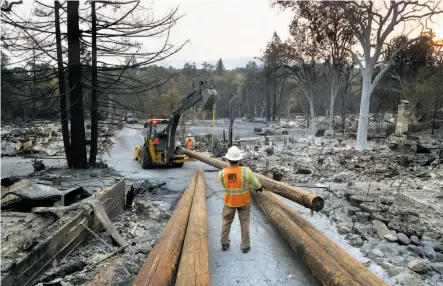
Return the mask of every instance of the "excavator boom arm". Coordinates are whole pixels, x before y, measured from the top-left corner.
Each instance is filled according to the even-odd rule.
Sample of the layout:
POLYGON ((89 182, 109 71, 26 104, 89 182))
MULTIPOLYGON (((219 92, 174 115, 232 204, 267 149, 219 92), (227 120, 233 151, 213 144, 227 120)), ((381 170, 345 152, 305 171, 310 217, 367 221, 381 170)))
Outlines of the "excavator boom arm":
POLYGON ((213 87, 208 85, 206 81, 201 81, 199 86, 195 89, 185 98, 180 102, 178 107, 172 113, 170 122, 168 128, 169 139, 168 146, 167 155, 169 159, 173 159, 175 155, 176 131, 181 115, 187 110, 194 106, 203 99, 203 110, 210 110, 215 102, 217 97, 217 92, 213 87))

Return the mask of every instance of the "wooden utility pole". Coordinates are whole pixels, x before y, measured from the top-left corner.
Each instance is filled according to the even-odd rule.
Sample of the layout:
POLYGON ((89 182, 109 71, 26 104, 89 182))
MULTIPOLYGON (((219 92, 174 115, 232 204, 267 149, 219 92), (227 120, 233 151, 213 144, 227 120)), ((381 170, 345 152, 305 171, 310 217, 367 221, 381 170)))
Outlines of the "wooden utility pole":
POLYGON ((211 277, 209 263, 208 229, 207 218, 205 189, 204 172, 199 170, 193 201, 182 252, 175 286, 181 286, 194 285, 207 286, 211 285, 211 277))
POLYGON ((150 285, 154 286, 161 285, 171 285, 173 277, 182 248, 190 213, 198 176, 198 172, 195 172, 191 178, 187 188, 178 203, 177 206, 162 233, 157 243, 150 253, 147 259, 141 268, 137 276, 132 285, 135 286, 145 286, 150 285))
MULTIPOLYGON (((293 186, 287 184, 283 182, 276 181, 272 179, 260 174, 254 173, 254 174, 263 186, 265 188, 273 192, 289 199, 305 207, 313 210, 318 212, 323 209, 324 205, 324 199, 321 197, 315 194, 293 186)), ((219 169, 227 168, 229 165, 223 161, 213 158, 207 156, 197 152, 184 149, 184 153, 189 156, 219 169)))
POLYGON ((340 264, 332 258, 299 227, 282 208, 276 207, 276 205, 269 202, 266 198, 272 195, 268 192, 263 192, 256 196, 259 205, 267 217, 278 229, 284 238, 306 266, 310 269, 313 276, 323 285, 343 285, 362 285, 351 277, 348 272, 344 270, 340 264))
POLYGON ((316 228, 301 215, 282 200, 278 198, 278 196, 270 192, 264 192, 263 194, 259 193, 260 201, 265 204, 270 205, 276 204, 272 208, 280 208, 285 211, 292 221, 296 223, 313 241, 331 257, 341 265, 345 271, 347 271, 352 277, 356 281, 362 285, 378 286, 385 285, 384 281, 370 271, 363 265, 316 228))

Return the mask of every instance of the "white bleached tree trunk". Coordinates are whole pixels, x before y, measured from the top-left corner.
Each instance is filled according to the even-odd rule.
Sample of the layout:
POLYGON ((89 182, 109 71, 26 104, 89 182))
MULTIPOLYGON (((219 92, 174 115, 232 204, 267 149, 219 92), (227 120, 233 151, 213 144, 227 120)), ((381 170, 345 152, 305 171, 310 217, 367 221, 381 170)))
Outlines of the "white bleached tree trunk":
POLYGON ((310 126, 313 133, 315 134, 316 130, 316 122, 314 104, 314 97, 312 93, 307 90, 302 91, 305 95, 309 103, 310 111, 310 126))
POLYGON ((331 85, 330 104, 329 109, 328 128, 328 132, 329 134, 333 134, 333 125, 334 119, 333 121, 334 115, 334 107, 339 88, 339 76, 338 72, 334 71, 333 72, 333 77, 331 85))
POLYGON ((369 111, 371 92, 372 82, 371 84, 372 78, 372 70, 367 70, 362 73, 362 93, 361 100, 359 117, 357 135, 356 150, 362 150, 368 148, 367 138, 369 111))
POLYGON ((313 133, 314 135, 317 129, 316 119, 315 114, 313 98, 309 100, 310 108, 311 124, 311 129, 313 133))
POLYGON ((379 62, 383 47, 396 27, 406 23, 422 23, 434 15, 443 13, 443 11, 439 6, 439 2, 429 1, 424 2, 416 1, 389 1, 385 0, 380 2, 372 1, 354 1, 342 3, 342 7, 345 11, 345 16, 352 25, 353 29, 353 33, 360 43, 363 51, 363 60, 359 60, 358 56, 350 51, 359 66, 362 77, 362 92, 356 146, 356 150, 363 150, 368 148, 367 138, 370 98, 373 91, 380 80, 388 70, 393 60, 398 53, 412 43, 420 39, 432 41, 429 35, 423 34, 408 41, 392 53, 389 59, 383 60, 386 64, 372 82, 372 79, 375 65, 379 62))

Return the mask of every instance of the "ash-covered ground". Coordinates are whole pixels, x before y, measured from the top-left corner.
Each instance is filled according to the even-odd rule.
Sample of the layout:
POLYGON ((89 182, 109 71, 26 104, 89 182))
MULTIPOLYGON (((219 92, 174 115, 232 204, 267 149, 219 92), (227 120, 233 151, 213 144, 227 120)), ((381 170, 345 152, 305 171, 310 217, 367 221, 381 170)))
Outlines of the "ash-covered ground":
MULTIPOLYGON (((291 128, 288 135, 257 136, 252 130, 263 123, 235 122, 234 142, 245 152, 244 164, 253 170, 271 177, 275 174, 282 174, 282 181, 312 191, 324 197, 326 203, 323 210, 311 217, 310 211, 291 202, 287 202, 319 229, 391 285, 441 285, 443 266, 443 164, 437 152, 442 145, 443 132, 439 129, 433 137, 428 130, 413 134, 430 153, 417 153, 401 150, 391 150, 386 139, 381 136, 370 142, 371 149, 361 152, 355 150, 355 139, 338 135, 334 138, 311 136, 301 121, 286 122, 291 128)), ((242 265, 243 273, 238 273, 236 280, 241 282, 252 281, 258 285, 315 285, 315 280, 305 278, 310 274, 257 208, 252 209, 251 237, 254 248, 250 254, 254 267, 239 254, 223 256, 218 244, 223 190, 217 181, 214 168, 198 162, 188 163, 181 169, 161 170, 143 170, 131 155, 135 147, 143 141, 139 126, 132 126, 115 133, 114 137, 108 138, 112 144, 102 156, 109 168, 74 172, 63 169, 64 163, 56 154, 25 152, 2 158, 2 178, 12 176, 25 176, 34 171, 32 157, 44 157, 45 170, 34 173, 29 178, 37 182, 43 180, 52 172, 81 181, 88 181, 85 186, 93 190, 105 181, 109 183, 122 177, 126 178, 126 190, 139 190, 130 207, 112 221, 129 245, 124 251, 106 259, 109 254, 118 249, 106 231, 98 234, 102 240, 91 237, 65 259, 57 262, 40 276, 40 285, 129 285, 159 237, 194 170, 204 168, 206 176, 211 269, 214 285, 222 285, 227 272, 237 271, 229 265, 242 265), (167 185, 149 189, 163 182, 167 185), (51 171, 51 165, 61 169, 51 171), (268 255, 277 249, 275 256, 268 255)), ((190 128, 199 151, 212 151, 211 122, 202 122, 190 128)), ((221 120, 215 129, 215 155, 222 156, 228 146, 223 141, 223 129, 227 133, 227 126, 221 120)), ((238 239, 239 225, 233 224, 233 243, 238 239)), ((11 135, 3 135, 2 139, 11 141, 11 135)), ((52 134, 49 142, 61 143, 55 140, 52 134)), ((47 131, 37 135, 46 138, 47 131)), ((8 134, 21 134, 11 129, 8 134)))
MULTIPOLYGON (((354 151, 355 139, 349 139, 308 136, 304 137, 284 136, 286 137, 262 139, 258 141, 246 141, 239 144, 246 155, 245 164, 255 171, 271 175, 277 173, 282 175, 282 181, 310 190, 325 198, 325 208, 318 214, 327 218, 336 231, 351 245, 360 249, 364 256, 368 258, 366 265, 373 264, 380 265, 396 281, 402 285, 442 285, 443 261, 443 162, 436 152, 417 154, 404 151, 392 151, 384 139, 370 142, 371 149, 363 152, 354 151)), ((438 131, 435 136, 429 136, 424 132, 415 134, 422 145, 431 148, 441 146, 443 131, 438 131)))

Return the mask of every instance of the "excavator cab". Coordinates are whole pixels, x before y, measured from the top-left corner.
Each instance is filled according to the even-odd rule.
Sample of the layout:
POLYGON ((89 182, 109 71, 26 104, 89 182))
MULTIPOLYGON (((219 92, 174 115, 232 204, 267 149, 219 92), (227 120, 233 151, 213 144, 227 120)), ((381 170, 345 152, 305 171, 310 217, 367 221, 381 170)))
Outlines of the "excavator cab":
POLYGON ((150 139, 152 140, 156 151, 166 151, 168 142, 167 130, 169 122, 169 120, 167 119, 150 119, 147 123, 147 127, 145 140, 150 139))
POLYGON ((201 81, 199 86, 195 89, 179 103, 177 108, 173 112, 170 119, 149 119, 144 125, 143 133, 144 141, 143 146, 135 146, 134 159, 140 162, 142 168, 147 169, 164 166, 175 167, 182 167, 184 162, 195 160, 185 155, 181 148, 176 146, 176 130, 181 114, 202 100, 202 110, 211 110, 217 98, 217 92, 213 87, 208 85, 206 81, 201 81))
POLYGON ((135 146, 134 159, 138 161, 142 166, 142 168, 147 169, 164 166, 181 167, 185 161, 191 160, 178 149, 175 150, 176 155, 174 153, 171 160, 167 154, 169 138, 168 133, 169 119, 149 119, 144 125, 142 132, 144 139, 143 146, 135 146))

